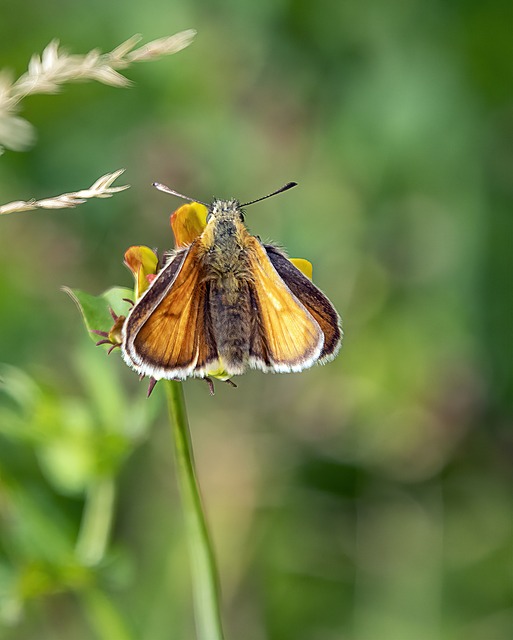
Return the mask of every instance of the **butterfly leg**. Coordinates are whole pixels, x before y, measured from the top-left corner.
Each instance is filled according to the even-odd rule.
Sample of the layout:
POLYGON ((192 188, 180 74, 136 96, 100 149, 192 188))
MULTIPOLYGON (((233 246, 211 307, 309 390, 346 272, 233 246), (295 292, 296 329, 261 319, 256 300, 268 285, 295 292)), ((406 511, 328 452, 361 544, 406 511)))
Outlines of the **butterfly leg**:
MULTIPOLYGON (((149 384, 147 392, 147 398, 149 398, 158 381, 158 380, 152 377, 150 377, 149 382, 149 384)), ((171 379, 177 382, 183 382, 182 380, 178 379, 171 379)), ((144 375, 139 378, 142 379, 145 377, 144 375)))
POLYGON ((149 398, 157 382, 157 380, 151 376, 147 392, 147 398, 149 398))
POLYGON ((215 395, 215 391, 214 382, 211 377, 205 376, 206 377, 202 378, 207 384, 209 388, 210 395, 213 396, 215 395))

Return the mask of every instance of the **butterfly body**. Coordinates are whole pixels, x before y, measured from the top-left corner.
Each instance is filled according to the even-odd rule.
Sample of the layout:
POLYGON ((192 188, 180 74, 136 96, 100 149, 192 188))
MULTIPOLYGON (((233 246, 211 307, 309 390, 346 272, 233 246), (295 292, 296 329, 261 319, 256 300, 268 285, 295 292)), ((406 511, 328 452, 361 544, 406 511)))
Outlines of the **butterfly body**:
POLYGON ((250 325, 247 321, 251 314, 249 290, 248 284, 251 280, 251 270, 247 252, 247 239, 250 237, 243 223, 239 203, 233 200, 229 201, 215 200, 204 232, 198 241, 203 252, 202 265, 207 278, 209 291, 208 300, 209 310, 218 353, 223 367, 232 374, 242 373, 249 359, 250 325))
POLYGON ((243 373, 248 367, 277 372, 299 371, 316 363, 332 359, 337 353, 341 340, 340 320, 329 300, 292 264, 281 250, 271 245, 264 245, 246 229, 240 203, 235 200, 216 200, 209 206, 206 228, 188 247, 171 253, 167 262, 127 317, 123 330, 122 354, 127 364, 140 373, 157 379, 166 378, 184 379, 190 376, 205 377, 215 371, 222 371, 227 377, 243 373))

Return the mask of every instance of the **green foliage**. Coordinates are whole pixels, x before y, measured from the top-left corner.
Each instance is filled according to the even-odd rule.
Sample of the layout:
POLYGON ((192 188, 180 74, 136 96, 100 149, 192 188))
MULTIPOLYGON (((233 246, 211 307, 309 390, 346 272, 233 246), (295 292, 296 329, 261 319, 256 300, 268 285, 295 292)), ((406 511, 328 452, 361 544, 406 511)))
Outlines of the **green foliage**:
MULTIPOLYGON (((82 315, 86 327, 89 332, 95 331, 100 331, 109 332, 113 324, 113 318, 110 310, 112 310, 118 315, 126 315, 131 305, 126 301, 133 299, 133 290, 120 287, 113 287, 99 296, 93 296, 89 294, 78 290, 64 289, 76 303, 82 315)), ((98 339, 94 333, 90 333, 91 338, 96 342, 98 339)))
POLYGON ((76 368, 85 392, 80 396, 66 396, 60 389, 38 384, 19 369, 5 364, 0 369, 0 463, 4 513, 9 515, 2 528, 3 569, 0 584, 1 593, 0 624, 19 623, 26 605, 35 599, 66 591, 76 592, 86 608, 91 601, 101 600, 112 618, 120 617, 104 597, 96 593, 96 586, 115 580, 120 573, 121 560, 115 550, 107 551, 115 505, 115 482, 125 461, 146 439, 149 427, 158 409, 145 403, 142 397, 131 399, 123 392, 118 377, 88 345, 77 352, 76 368))

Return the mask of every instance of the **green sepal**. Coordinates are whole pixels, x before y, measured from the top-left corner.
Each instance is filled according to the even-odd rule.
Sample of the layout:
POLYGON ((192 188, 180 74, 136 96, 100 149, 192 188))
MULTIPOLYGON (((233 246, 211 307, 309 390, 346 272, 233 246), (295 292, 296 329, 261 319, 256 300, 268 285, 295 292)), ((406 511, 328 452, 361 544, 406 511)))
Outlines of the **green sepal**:
POLYGON ((131 306, 125 299, 133 300, 134 296, 133 290, 122 287, 114 287, 106 291, 98 296, 94 296, 79 290, 63 287, 63 291, 71 297, 81 312, 84 322, 91 338, 97 343, 99 336, 91 331, 104 331, 108 333, 112 328, 114 321, 109 309, 111 309, 118 315, 127 315, 131 306))

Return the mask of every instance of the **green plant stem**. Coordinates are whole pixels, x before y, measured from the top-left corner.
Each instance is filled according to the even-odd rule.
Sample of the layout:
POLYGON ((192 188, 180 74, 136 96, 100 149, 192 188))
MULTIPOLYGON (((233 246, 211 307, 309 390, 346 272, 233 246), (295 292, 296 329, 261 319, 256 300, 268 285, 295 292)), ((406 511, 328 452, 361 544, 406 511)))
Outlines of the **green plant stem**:
POLYGON ((107 596, 99 590, 92 588, 91 589, 80 592, 80 602, 94 632, 95 636, 99 640, 134 640, 134 635, 127 625, 126 621, 107 596))
POLYGON ((190 555, 197 635, 198 640, 224 640, 220 610, 220 592, 214 553, 207 526, 196 475, 182 382, 165 381, 170 419, 173 427, 177 472, 182 497, 190 555))
POLYGON ((115 489, 112 477, 104 477, 99 479, 88 488, 87 496, 76 548, 77 555, 81 562, 88 566, 94 566, 103 559, 111 529, 115 496, 115 489))

